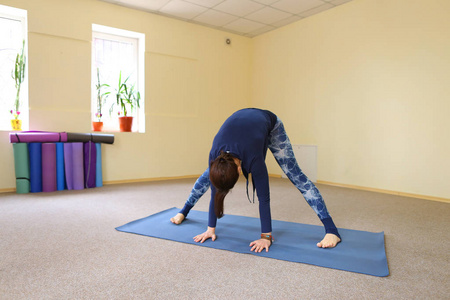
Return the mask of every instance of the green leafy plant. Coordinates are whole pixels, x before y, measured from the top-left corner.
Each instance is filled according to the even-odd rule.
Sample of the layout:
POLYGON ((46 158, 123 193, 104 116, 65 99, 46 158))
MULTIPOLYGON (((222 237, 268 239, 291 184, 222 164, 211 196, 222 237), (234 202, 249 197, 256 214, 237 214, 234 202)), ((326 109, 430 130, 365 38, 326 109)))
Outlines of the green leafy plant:
MULTIPOLYGON (((119 115, 128 116, 128 108, 132 114, 136 106, 139 108, 140 106, 140 93, 136 90, 135 85, 128 85, 129 76, 122 83, 121 71, 119 77, 119 82, 118 87, 116 90, 116 102, 115 104, 119 106, 120 110, 119 115)), ((110 113, 111 113, 114 105, 114 102, 110 109, 110 113)))
POLYGON ((14 117, 17 120, 20 114, 20 96, 21 86, 24 81, 25 76, 26 58, 24 53, 25 45, 25 40, 23 40, 23 43, 22 48, 19 52, 16 57, 14 68, 11 73, 11 78, 15 81, 16 93, 16 97, 13 108, 10 112, 14 117))
POLYGON ((102 108, 106 101, 106 100, 110 93, 110 91, 103 92, 104 88, 109 88, 111 87, 107 84, 101 84, 100 79, 100 75, 99 68, 97 68, 97 82, 96 86, 97 92, 97 111, 95 115, 97 119, 98 122, 100 122, 102 117, 102 108))

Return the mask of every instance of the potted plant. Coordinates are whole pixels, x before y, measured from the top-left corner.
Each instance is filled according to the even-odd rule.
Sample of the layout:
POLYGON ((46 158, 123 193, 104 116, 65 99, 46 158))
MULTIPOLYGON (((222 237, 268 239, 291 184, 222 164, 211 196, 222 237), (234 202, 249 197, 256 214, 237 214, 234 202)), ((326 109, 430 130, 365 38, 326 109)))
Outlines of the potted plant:
POLYGON ((105 103, 107 98, 110 93, 109 91, 103 92, 103 88, 107 88, 111 87, 107 84, 101 84, 100 80, 99 69, 98 67, 97 70, 97 80, 98 80, 96 85, 97 95, 97 110, 95 114, 95 118, 98 120, 92 122, 94 132, 95 131, 102 131, 103 126, 102 117, 102 108, 105 103))
POLYGON ((12 78, 15 82, 16 93, 16 97, 14 102, 13 109, 10 110, 10 112, 15 118, 11 120, 12 130, 21 130, 22 121, 19 120, 20 112, 20 94, 21 86, 24 80, 25 74, 26 58, 24 53, 25 45, 25 40, 23 40, 23 44, 22 48, 17 55, 15 61, 14 68, 11 73, 12 78))
MULTIPOLYGON (((121 71, 119 77, 119 82, 118 87, 116 90, 116 102, 115 104, 119 106, 119 119, 120 131, 125 132, 131 132, 133 117, 128 115, 128 111, 132 114, 136 106, 139 108, 140 106, 140 93, 135 89, 135 85, 128 85, 129 76, 122 83, 121 76, 121 71)), ((109 113, 111 113, 113 106, 112 106, 109 113)))

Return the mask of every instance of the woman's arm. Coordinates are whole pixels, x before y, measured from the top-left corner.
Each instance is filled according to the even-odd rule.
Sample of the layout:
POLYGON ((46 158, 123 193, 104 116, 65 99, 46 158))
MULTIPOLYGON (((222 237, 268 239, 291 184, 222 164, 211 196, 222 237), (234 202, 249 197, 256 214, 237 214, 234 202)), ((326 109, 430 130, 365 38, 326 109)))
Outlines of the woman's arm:
POLYGON ((267 169, 265 163, 262 159, 255 162, 252 168, 252 176, 256 191, 259 203, 259 208, 261 227, 261 233, 268 233, 272 232, 271 218, 270 197, 269 179, 267 169))
POLYGON ((261 238, 250 243, 251 251, 260 252, 265 249, 268 253, 269 248, 272 244, 273 240, 272 235, 271 214, 270 207, 270 194, 269 181, 267 169, 263 158, 255 163, 252 169, 252 176, 259 202, 259 207, 261 227, 261 238))
POLYGON ((205 241, 210 238, 214 241, 215 241, 217 237, 215 234, 215 229, 217 222, 217 217, 215 216, 214 207, 214 197, 216 192, 216 188, 212 185, 211 186, 211 197, 209 210, 209 214, 208 225, 207 230, 203 233, 198 235, 193 238, 195 242, 199 242, 203 243, 205 241))

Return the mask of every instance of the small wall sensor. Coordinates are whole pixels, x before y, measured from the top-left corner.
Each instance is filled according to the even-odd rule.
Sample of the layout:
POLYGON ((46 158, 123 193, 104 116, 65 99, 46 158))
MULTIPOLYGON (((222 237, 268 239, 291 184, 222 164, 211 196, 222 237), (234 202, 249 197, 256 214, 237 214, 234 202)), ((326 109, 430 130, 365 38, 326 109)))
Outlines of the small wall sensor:
POLYGON ((231 43, 231 39, 227 38, 225 41, 227 45, 230 45, 231 43))

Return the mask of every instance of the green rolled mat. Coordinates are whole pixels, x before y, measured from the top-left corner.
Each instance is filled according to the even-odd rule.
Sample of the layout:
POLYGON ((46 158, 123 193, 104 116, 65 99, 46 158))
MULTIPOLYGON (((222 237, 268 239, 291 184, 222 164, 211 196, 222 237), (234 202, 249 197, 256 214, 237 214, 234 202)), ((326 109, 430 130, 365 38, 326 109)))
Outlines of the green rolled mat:
POLYGON ((30 171, 29 160, 28 143, 13 143, 14 160, 16 181, 16 192, 20 194, 29 193, 30 191, 30 171))

